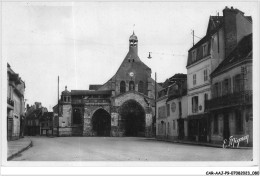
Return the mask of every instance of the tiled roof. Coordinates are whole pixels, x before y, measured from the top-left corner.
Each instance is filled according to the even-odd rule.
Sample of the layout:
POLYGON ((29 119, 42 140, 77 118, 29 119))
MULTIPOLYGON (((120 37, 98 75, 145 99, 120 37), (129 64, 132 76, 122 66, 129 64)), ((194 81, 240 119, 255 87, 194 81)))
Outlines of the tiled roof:
POLYGON ((179 80, 183 80, 187 79, 187 75, 188 74, 178 73, 174 75, 168 79, 166 79, 164 83, 161 83, 163 88, 165 88, 171 85, 179 80))
POLYGON ((89 90, 97 90, 103 85, 89 85, 89 90))
POLYGON ((252 33, 246 36, 240 41, 236 47, 223 61, 211 74, 213 77, 218 73, 231 65, 232 65, 240 61, 246 60, 247 59, 251 59, 252 57, 252 33))

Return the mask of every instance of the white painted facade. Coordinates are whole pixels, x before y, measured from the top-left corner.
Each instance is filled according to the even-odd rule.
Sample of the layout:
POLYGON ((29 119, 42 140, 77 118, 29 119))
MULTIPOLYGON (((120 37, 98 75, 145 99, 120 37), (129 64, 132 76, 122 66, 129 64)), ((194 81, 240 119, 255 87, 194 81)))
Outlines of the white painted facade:
POLYGON ((156 134, 159 138, 166 138, 170 140, 174 140, 178 139, 179 132, 178 119, 180 118, 184 119, 184 133, 185 137, 187 137, 188 133, 187 121, 185 119, 187 119, 188 112, 187 105, 187 96, 183 96, 169 101, 167 103, 166 101, 168 97, 166 96, 157 101, 157 105, 156 134), (181 104, 181 109, 180 107, 181 104))

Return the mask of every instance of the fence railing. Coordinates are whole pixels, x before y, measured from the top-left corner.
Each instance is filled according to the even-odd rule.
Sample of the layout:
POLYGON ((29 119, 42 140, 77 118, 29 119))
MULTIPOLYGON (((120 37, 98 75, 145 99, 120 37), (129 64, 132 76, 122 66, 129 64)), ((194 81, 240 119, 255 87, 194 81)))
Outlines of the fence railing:
POLYGON ((242 91, 234 93, 223 95, 225 96, 218 97, 208 100, 205 102, 205 106, 206 110, 207 110, 224 107, 228 106, 241 105, 248 105, 252 104, 252 90, 245 90, 247 91, 242 91))

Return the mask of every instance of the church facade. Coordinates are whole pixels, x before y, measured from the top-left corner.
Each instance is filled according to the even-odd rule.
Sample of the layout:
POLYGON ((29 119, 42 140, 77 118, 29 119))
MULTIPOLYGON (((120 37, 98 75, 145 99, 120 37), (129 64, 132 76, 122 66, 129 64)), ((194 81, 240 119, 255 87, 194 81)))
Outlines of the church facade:
MULTIPOLYGON (((154 111, 155 107, 155 82, 151 77, 151 69, 142 62, 138 55, 138 37, 133 33, 129 39, 129 50, 127 54, 115 75, 104 84, 100 85, 90 85, 88 90, 74 90, 68 91, 67 86, 62 93, 59 105, 53 108, 54 112, 56 111, 55 124, 54 132, 59 136, 136 136, 149 137, 154 135, 155 129, 153 129, 155 121, 155 115, 154 111), (59 114, 57 110, 59 106, 59 114)), ((157 84, 157 90, 161 90, 161 86, 157 84)))

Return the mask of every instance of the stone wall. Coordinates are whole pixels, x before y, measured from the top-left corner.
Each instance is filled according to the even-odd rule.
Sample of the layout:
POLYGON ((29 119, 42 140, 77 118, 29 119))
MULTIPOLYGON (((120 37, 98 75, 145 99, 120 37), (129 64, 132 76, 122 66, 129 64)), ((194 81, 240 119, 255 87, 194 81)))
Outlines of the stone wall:
POLYGON ((97 110, 101 108, 105 110, 110 114, 110 105, 106 105, 102 106, 98 105, 85 105, 84 108, 83 125, 83 136, 95 136, 97 135, 93 132, 92 127, 92 119, 93 115, 96 111, 97 110))

